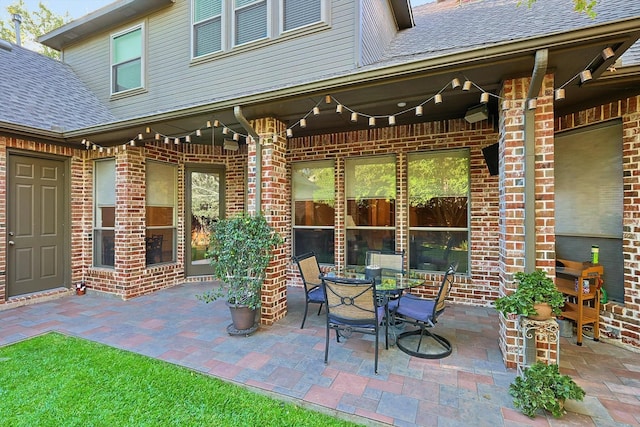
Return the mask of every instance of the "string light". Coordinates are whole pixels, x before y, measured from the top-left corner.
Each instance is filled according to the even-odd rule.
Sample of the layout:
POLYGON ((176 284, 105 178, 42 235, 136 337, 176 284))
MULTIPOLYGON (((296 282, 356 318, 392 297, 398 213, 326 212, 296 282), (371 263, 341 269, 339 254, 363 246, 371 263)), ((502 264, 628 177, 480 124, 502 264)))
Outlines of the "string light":
MULTIPOLYGON (((410 112, 414 112, 415 116, 424 116, 424 105, 430 101, 440 105, 443 101, 442 92, 447 89, 448 83, 442 89, 426 100, 415 106, 388 116, 371 116, 367 114, 361 113, 346 106, 330 95, 324 95, 325 104, 336 103, 335 111, 339 114, 343 113, 346 108, 350 113, 350 121, 357 124, 360 114, 368 118, 369 126, 374 127, 377 119, 386 117, 390 126, 396 125, 396 116, 410 112)), ((597 58, 591 61, 585 68, 554 91, 554 100, 565 100, 565 91, 564 87, 577 78, 583 83, 592 80, 591 67, 598 58, 608 60, 616 55, 612 48, 608 47, 600 52, 597 58)), ((487 104, 491 96, 503 101, 501 105, 502 110, 508 110, 510 105, 507 100, 503 100, 500 96, 486 91, 471 80, 465 77, 464 83, 460 84, 460 79, 456 77, 450 81, 452 89, 462 88, 465 92, 469 91, 474 87, 481 90, 480 103, 487 104)), ((177 146, 183 137, 186 143, 191 143, 191 135, 202 136, 202 128, 198 128, 186 135, 171 137, 155 132, 155 141, 164 140, 164 144, 169 144, 172 138, 177 146)), ((293 127, 298 126, 305 129, 308 125, 307 118, 311 115, 316 116, 320 115, 320 100, 308 113, 292 126, 286 129, 286 137, 291 138, 293 134, 293 127)), ((205 126, 207 128, 222 126, 222 133, 227 136, 231 130, 218 120, 207 120, 205 126)), ((102 147, 83 138, 81 144, 88 149, 92 146, 94 150, 102 147)), ((536 98, 527 100, 527 107, 531 109, 536 108, 536 98)), ((233 140, 238 141, 242 135, 249 140, 250 136, 233 132, 233 140)), ((136 139, 144 140, 143 134, 139 133, 136 139)), ((135 146, 135 139, 129 140, 129 145, 135 146)), ((154 130, 146 126, 146 133, 150 133, 154 130)), ((398 106, 405 107, 406 103, 398 103, 398 106)), ((127 144, 122 144, 124 150, 127 144)))
POLYGON ((592 80, 592 75, 590 70, 586 69, 580 73, 580 79, 581 83, 584 83, 588 81, 592 80))

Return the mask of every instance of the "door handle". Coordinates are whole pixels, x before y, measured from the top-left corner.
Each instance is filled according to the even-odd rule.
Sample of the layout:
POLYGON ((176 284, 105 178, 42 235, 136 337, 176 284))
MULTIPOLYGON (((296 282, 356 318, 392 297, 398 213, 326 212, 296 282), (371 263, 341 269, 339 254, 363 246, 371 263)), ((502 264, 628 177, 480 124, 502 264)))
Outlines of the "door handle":
POLYGON ((8 244, 12 246, 15 245, 15 242, 10 240, 9 242, 8 240, 8 244))

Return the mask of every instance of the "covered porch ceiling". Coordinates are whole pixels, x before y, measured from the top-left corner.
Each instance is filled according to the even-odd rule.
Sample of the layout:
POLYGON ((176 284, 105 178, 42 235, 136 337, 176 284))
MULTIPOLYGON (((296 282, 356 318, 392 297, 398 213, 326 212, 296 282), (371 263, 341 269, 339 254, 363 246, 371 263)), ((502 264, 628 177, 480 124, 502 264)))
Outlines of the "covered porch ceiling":
MULTIPOLYGON (((640 94, 640 66, 612 69, 622 54, 640 38, 640 30, 627 22, 616 32, 614 27, 607 35, 590 36, 588 32, 561 37, 532 40, 419 60, 361 69, 352 74, 330 77, 324 80, 221 100, 180 110, 176 110, 149 117, 143 117, 66 133, 66 140, 71 143, 80 142, 84 137, 104 147, 123 144, 148 127, 163 135, 181 137, 202 128, 202 137, 192 137, 191 143, 222 145, 224 139, 230 136, 222 134, 222 128, 208 129, 202 127, 209 120, 218 120, 242 136, 247 134, 233 114, 234 107, 239 106, 247 120, 268 117, 277 118, 291 128, 294 137, 350 131, 370 128, 367 116, 376 116, 376 127, 388 127, 388 115, 396 115, 396 125, 462 118, 469 108, 479 105, 482 91, 490 92, 488 107, 490 120, 497 124, 497 114, 501 103, 498 96, 504 80, 531 76, 534 68, 535 51, 548 48, 547 72, 555 75, 555 88, 565 87, 565 99, 555 102, 555 115, 562 115, 608 102, 640 94), (467 91, 452 88, 451 82, 454 78, 471 80, 474 85, 467 91), (591 70, 593 79, 582 84, 578 74, 585 69, 591 70), (613 49, 615 55, 607 60, 600 53, 607 47, 613 49), (362 113, 356 123, 351 121, 350 110, 362 113), (423 103, 423 116, 416 116, 414 108, 423 103), (342 114, 335 113, 337 101, 345 107, 342 114), (437 105, 432 97, 439 92, 443 101, 437 105), (319 116, 310 112, 316 104, 320 110, 319 116), (299 124, 299 120, 307 115, 304 129, 299 124), (331 98, 331 104, 324 103, 328 94, 331 98)), ((154 137, 145 134, 145 141, 154 137)))

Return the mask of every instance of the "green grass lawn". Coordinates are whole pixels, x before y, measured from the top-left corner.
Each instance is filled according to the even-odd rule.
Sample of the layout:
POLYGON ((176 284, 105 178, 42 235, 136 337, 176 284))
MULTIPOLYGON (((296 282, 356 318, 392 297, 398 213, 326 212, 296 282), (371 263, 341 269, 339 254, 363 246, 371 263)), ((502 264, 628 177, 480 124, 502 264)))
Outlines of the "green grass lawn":
POLYGON ((97 343, 55 333, 51 333, 0 348, 0 426, 250 426, 351 426, 355 424, 284 402, 182 367, 97 343))

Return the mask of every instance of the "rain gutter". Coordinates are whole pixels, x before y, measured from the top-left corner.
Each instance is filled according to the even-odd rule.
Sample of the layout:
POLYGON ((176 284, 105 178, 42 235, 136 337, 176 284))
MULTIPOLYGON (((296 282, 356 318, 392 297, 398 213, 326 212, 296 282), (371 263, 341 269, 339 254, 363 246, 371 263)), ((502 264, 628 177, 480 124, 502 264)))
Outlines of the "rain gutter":
POLYGON ((255 194, 256 202, 256 213, 261 213, 262 211, 261 187, 262 183, 262 147, 260 137, 253 127, 250 124, 243 114, 241 106, 237 105, 234 108, 234 115, 240 124, 256 142, 256 170, 255 174, 256 184, 255 194))
POLYGON ((540 91, 547 70, 548 62, 548 49, 536 50, 534 67, 532 72, 531 81, 524 107, 525 110, 524 119, 524 212, 525 272, 533 272, 536 268, 536 231, 535 192, 535 108, 528 108, 530 100, 536 99, 540 91))

